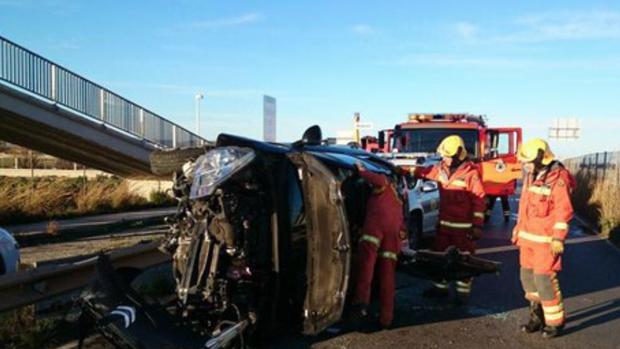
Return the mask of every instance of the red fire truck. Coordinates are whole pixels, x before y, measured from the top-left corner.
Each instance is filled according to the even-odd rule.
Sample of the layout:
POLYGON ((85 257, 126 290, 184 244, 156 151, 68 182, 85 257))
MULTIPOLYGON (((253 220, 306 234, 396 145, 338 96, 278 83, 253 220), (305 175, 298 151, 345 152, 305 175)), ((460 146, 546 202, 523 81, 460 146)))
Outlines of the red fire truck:
POLYGON ((414 166, 423 164, 427 159, 433 157, 440 142, 447 136, 456 134, 462 137, 465 143, 470 159, 480 165, 484 187, 487 195, 497 196, 514 194, 516 186, 516 181, 521 175, 521 169, 516 157, 517 149, 522 140, 522 129, 517 127, 503 128, 488 128, 485 116, 466 114, 421 114, 415 113, 409 115, 407 122, 396 125, 394 129, 380 131, 377 140, 372 137, 365 137, 361 142, 364 149, 372 152, 379 153, 401 166, 414 166))

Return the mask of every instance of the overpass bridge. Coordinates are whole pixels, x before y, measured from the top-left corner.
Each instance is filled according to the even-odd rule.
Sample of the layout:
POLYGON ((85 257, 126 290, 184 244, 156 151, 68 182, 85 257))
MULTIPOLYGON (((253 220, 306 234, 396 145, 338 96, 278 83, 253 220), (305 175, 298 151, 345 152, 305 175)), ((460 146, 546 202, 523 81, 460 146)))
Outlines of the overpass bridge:
POLYGON ((0 139, 12 143, 125 177, 150 177, 149 154, 156 149, 200 145, 206 142, 201 137, 139 105, 5 38, 0 35, 0 139))

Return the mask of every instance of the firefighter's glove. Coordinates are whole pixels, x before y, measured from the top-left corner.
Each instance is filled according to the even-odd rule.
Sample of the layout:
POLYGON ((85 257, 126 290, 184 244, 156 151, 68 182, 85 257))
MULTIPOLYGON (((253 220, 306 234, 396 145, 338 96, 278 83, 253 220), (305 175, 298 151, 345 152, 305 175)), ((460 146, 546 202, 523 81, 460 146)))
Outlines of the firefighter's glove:
POLYGON ((512 233, 511 241, 515 246, 518 242, 518 232, 517 228, 515 228, 512 233))
POLYGON ((555 256, 561 255, 564 251, 564 242, 558 239, 553 239, 550 246, 551 248, 551 253, 555 256))
POLYGON ((482 227, 478 226, 474 226, 468 238, 475 241, 481 239, 483 234, 483 230, 482 227))
POLYGON ((400 230, 399 233, 399 239, 402 240, 406 240, 404 241, 408 240, 408 235, 407 231, 403 230, 400 230))

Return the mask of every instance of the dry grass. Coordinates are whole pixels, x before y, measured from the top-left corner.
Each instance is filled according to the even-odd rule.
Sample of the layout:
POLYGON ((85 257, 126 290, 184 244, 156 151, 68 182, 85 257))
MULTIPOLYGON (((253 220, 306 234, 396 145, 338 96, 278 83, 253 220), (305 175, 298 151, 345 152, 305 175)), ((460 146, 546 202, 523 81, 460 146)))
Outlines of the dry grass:
POLYGON ((605 236, 609 236, 610 232, 617 230, 620 226, 620 185, 617 181, 618 176, 616 172, 609 173, 604 176, 594 176, 582 171, 576 174, 577 187, 573 194, 573 201, 577 212, 583 217, 600 227, 601 233, 605 236))
POLYGON ((20 178, 0 177, 0 224, 15 224, 37 220, 48 220, 86 215, 128 210, 136 208, 157 206, 130 190, 127 182, 119 178, 111 177, 100 177, 95 179, 46 177, 32 179, 28 178, 20 178))

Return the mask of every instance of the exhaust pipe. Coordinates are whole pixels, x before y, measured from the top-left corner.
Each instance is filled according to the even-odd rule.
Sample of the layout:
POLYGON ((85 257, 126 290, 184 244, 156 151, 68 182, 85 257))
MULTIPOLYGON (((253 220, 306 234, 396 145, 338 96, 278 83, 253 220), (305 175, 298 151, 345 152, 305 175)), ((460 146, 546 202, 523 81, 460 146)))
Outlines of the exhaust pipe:
POLYGON ((204 348, 211 349, 215 349, 224 348, 234 340, 241 336, 243 332, 248 325, 248 320, 244 320, 227 329, 223 331, 217 336, 207 341, 204 348))

